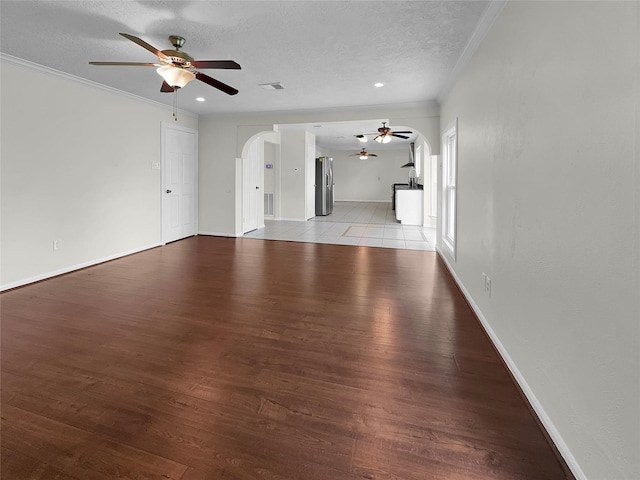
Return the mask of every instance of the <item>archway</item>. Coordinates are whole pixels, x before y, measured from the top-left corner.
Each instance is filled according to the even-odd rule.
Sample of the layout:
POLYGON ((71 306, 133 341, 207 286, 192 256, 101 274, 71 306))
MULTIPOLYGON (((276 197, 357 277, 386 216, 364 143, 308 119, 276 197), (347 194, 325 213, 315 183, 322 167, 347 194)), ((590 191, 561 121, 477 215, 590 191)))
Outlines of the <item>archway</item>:
MULTIPOLYGON (((270 172, 275 172, 274 168, 278 162, 278 158, 274 153, 274 148, 269 148, 265 156, 265 144, 273 146, 279 145, 279 133, 274 131, 264 131, 255 134, 246 141, 242 149, 241 158, 238 159, 237 171, 240 175, 240 190, 239 194, 240 202, 239 217, 242 234, 264 226, 265 211, 265 167, 269 168, 270 172)), ((266 200, 268 205, 273 207, 276 188, 269 192, 270 198, 266 200)), ((272 185, 276 180, 274 175, 267 184, 272 185)))
MULTIPOLYGON (((302 194, 309 186, 295 187, 297 192, 293 195, 289 189, 291 185, 290 179, 283 183, 282 169, 293 172, 302 170, 303 174, 298 173, 295 179, 299 182, 306 182, 305 167, 301 165, 285 165, 283 158, 287 150, 283 144, 286 140, 283 130, 287 128, 302 129, 307 131, 317 138, 321 138, 320 132, 338 124, 346 124, 351 134, 360 130, 371 131, 371 123, 379 120, 357 121, 345 121, 296 124, 273 124, 273 130, 257 132, 247 139, 242 147, 237 170, 237 225, 242 225, 242 220, 246 213, 247 200, 243 200, 243 195, 259 186, 258 210, 259 227, 264 226, 265 215, 274 220, 289 220, 304 221, 303 214, 291 215, 289 211, 282 211, 283 205, 302 205, 305 200, 302 194), (248 180, 249 175, 243 174, 242 161, 255 157, 258 171, 256 176, 257 184, 248 180), (368 127, 357 127, 364 122, 368 127)), ((435 210, 437 158, 432 155, 432 142, 439 140, 433 135, 436 129, 429 123, 420 118, 407 118, 393 122, 395 129, 402 130, 412 130, 416 134, 411 140, 415 142, 420 182, 424 186, 422 226, 429 227, 435 226, 435 210), (422 126, 434 138, 429 138, 422 132, 423 128, 415 128, 413 124, 422 126)), ((380 181, 384 186, 384 199, 378 194, 378 201, 391 201, 391 183, 383 177, 380 181)), ((398 170, 396 174, 400 182, 408 180, 408 169, 398 170)), ((409 154, 407 140, 397 143, 397 148, 406 145, 407 149, 406 158, 409 154)), ((318 147, 317 156, 326 156, 325 149, 318 147)), ((367 144, 372 148, 382 148, 376 142, 367 144)), ((355 143, 356 148, 361 144, 355 143)))

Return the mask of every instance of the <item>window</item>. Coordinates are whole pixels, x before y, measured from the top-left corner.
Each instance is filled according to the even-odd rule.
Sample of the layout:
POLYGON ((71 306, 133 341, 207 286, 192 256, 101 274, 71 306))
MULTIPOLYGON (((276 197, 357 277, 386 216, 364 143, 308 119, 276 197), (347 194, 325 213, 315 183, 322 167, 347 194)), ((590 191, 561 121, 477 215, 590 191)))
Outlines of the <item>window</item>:
POLYGON ((416 175, 419 179, 420 178, 422 174, 422 149, 421 145, 418 145, 415 149, 415 157, 414 162, 416 171, 416 175))
POLYGON ((443 133, 442 146, 442 152, 443 156, 442 173, 443 177, 442 184, 442 236, 443 244, 455 261, 456 255, 456 198, 457 194, 456 190, 457 168, 457 118, 455 124, 448 129, 443 133))
POLYGON ((435 218, 437 215, 437 185, 438 181, 437 177, 438 163, 438 156, 432 154, 431 159, 431 207, 430 216, 435 218))

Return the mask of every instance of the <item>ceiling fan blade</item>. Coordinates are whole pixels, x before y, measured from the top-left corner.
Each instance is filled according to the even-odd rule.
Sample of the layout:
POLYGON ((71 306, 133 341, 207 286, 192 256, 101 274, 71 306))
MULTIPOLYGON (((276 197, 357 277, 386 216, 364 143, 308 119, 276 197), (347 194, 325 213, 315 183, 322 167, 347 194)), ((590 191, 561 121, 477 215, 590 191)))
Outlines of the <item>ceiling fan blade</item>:
POLYGON ((366 155, 376 157, 379 155, 375 154, 369 153, 366 155))
POLYGON ((230 95, 234 95, 238 93, 238 90, 217 80, 202 73, 196 72, 195 74, 197 79, 201 81, 230 95))
POLYGON ((241 69, 240 65, 234 61, 230 60, 196 60, 190 62, 194 67, 204 69, 241 69))
POLYGON ((174 92, 175 90, 175 88, 171 86, 165 81, 164 81, 161 87, 160 91, 163 93, 167 93, 174 92))
POLYGON ((92 65, 111 66, 155 66, 159 68, 160 64, 151 63, 131 62, 92 62, 94 61, 88 63, 92 65))
POLYGON ((390 133, 389 135, 394 136, 400 138, 406 139, 410 138, 410 137, 402 135, 399 135, 394 133, 390 133))
POLYGON ((120 35, 128 39, 141 46, 160 58, 168 60, 168 58, 165 54, 141 39, 132 35, 124 33, 120 33, 120 35))
POLYGON ((394 131, 389 133, 397 134, 395 133, 406 134, 411 134, 414 132, 410 131, 394 131))

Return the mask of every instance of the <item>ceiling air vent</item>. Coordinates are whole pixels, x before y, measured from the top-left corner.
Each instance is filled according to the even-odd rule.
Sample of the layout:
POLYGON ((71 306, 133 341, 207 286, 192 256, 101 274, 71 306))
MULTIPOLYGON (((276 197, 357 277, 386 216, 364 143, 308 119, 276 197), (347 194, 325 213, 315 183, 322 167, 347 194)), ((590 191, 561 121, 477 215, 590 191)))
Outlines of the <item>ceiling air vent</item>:
POLYGON ((260 87, 267 90, 283 90, 285 87, 279 82, 274 82, 276 83, 271 83, 259 84, 260 87))

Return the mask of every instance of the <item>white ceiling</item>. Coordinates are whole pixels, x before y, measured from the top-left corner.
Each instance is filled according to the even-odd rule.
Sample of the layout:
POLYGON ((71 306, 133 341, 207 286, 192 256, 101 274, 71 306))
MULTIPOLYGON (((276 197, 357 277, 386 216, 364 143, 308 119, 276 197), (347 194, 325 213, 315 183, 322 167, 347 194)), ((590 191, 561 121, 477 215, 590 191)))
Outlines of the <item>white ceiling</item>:
MULTIPOLYGON (((121 32, 136 35, 160 50, 173 48, 167 37, 174 34, 186 37, 184 50, 197 60, 234 60, 242 66, 242 70, 202 70, 207 74, 238 89, 240 94, 229 96, 199 81, 193 81, 178 93, 179 108, 199 115, 327 109, 331 108, 427 102, 436 100, 488 5, 489 1, 358 1, 291 1, 140 1, 126 0, 83 1, 1 0, 0 5, 0 52, 167 105, 172 105, 174 95, 159 93, 162 80, 151 67, 91 66, 88 61, 154 62, 156 57, 145 49, 117 34, 121 32), (265 90, 258 85, 281 81, 285 90, 265 90), (374 88, 374 82, 385 82, 384 88, 374 88), (206 102, 196 102, 195 97, 204 97, 206 102)), ((382 118, 370 124, 314 127, 319 145, 325 137, 351 137, 356 133, 375 132, 382 118)))

